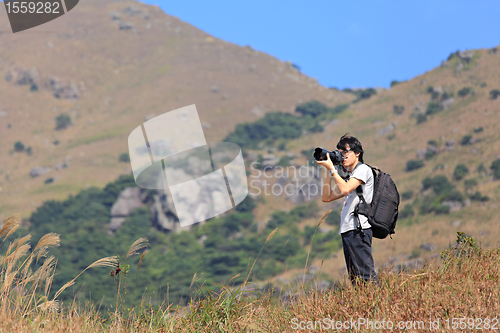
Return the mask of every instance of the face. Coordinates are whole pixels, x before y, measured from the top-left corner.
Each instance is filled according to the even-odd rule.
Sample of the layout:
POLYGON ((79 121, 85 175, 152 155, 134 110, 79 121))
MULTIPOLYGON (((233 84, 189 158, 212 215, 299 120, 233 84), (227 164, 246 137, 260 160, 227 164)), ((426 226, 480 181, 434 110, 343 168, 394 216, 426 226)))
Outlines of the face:
POLYGON ((343 164, 345 167, 349 167, 355 164, 358 160, 359 154, 361 153, 355 153, 350 149, 349 144, 345 144, 345 149, 341 149, 340 151, 343 155, 344 157, 343 164))

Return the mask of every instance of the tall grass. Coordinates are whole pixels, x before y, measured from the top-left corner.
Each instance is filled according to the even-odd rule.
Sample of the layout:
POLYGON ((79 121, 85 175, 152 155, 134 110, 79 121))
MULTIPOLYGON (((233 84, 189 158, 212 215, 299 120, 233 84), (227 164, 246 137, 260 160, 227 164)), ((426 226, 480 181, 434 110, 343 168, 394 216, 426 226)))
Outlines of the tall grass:
MULTIPOLYGON (((55 234, 45 235, 30 253, 29 235, 12 241, 4 255, 0 257, 0 331, 99 332, 294 332, 296 328, 330 329, 332 324, 349 323, 349 331, 387 331, 376 327, 377 323, 392 323, 395 327, 402 323, 406 331, 430 331, 430 322, 434 323, 434 331, 440 332, 464 329, 492 328, 500 313, 500 249, 483 250, 476 245, 475 240, 459 232, 457 239, 457 245, 443 252, 441 266, 426 265, 423 269, 410 273, 395 273, 389 269, 379 272, 380 287, 362 284, 354 288, 346 279, 330 290, 320 291, 314 288, 306 288, 303 282, 294 287, 302 291, 297 298, 285 302, 279 297, 272 297, 272 290, 262 294, 248 292, 243 284, 234 288, 222 283, 218 293, 199 286, 201 297, 191 300, 188 306, 175 308, 165 303, 155 309, 143 301, 134 308, 132 304, 127 314, 120 305, 109 317, 103 317, 91 303, 85 305, 73 303, 65 307, 60 306, 58 298, 65 289, 74 284, 75 280, 89 268, 104 266, 120 269, 117 279, 126 279, 125 263, 119 263, 119 257, 105 257, 93 263, 49 298, 51 283, 55 272, 57 260, 47 254, 50 248, 59 245, 59 236, 55 234), (41 263, 39 269, 31 269, 37 262, 41 263)), ((19 216, 13 214, 6 222, 0 232, 2 242, 16 230, 20 221, 19 216)), ((125 259, 138 254, 147 246, 147 239, 138 239, 130 248, 125 259)), ((123 304, 122 298, 127 291, 117 288, 118 305, 123 304)), ((247 271, 246 283, 259 254, 247 271)), ((263 245, 270 241, 276 231, 272 231, 263 245)), ((143 252, 138 267, 139 268, 147 252, 143 252)), ((194 275, 192 286, 199 280, 194 275)), ((326 213, 317 226, 326 218, 326 213)))

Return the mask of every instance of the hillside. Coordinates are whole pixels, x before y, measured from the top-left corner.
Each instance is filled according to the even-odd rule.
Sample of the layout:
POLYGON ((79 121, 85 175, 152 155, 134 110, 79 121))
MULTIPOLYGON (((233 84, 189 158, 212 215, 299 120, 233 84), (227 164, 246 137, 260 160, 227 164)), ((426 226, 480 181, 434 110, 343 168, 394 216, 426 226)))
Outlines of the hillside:
POLYGON ((165 14, 159 7, 145 5, 136 1, 87 0, 82 2, 71 12, 47 24, 16 34, 11 33, 4 7, 0 8, 0 106, 0 219, 4 219, 13 212, 19 212, 25 218, 46 199, 62 199, 90 186, 102 187, 122 174, 128 173, 129 165, 119 161, 119 155, 127 151, 127 138, 131 131, 147 119, 186 105, 196 104, 208 141, 218 141, 225 137, 238 122, 255 120, 272 111, 292 112, 298 103, 314 99, 332 106, 353 100, 352 95, 330 90, 318 84, 316 80, 300 73, 289 63, 285 63, 250 47, 240 47, 211 36, 179 19, 165 14), (56 131, 56 117, 67 113, 73 125, 56 131), (30 171, 37 166, 52 170, 36 178, 29 177, 30 171), (15 142, 21 142, 31 154, 14 151, 15 142))
MULTIPOLYGON (((373 251, 376 265, 380 268, 390 263, 394 266, 402 265, 411 268, 420 267, 424 261, 439 257, 439 253, 453 243, 457 231, 465 232, 477 238, 484 247, 497 246, 499 233, 496 211, 500 197, 500 182, 495 178, 492 163, 500 157, 500 133, 497 126, 500 121, 500 101, 495 90, 500 90, 500 53, 494 48, 453 53, 441 65, 413 79, 398 84, 387 90, 379 90, 377 94, 353 104, 333 121, 328 123, 322 133, 307 135, 288 143, 285 150, 297 153, 319 146, 334 150, 340 136, 347 132, 359 138, 365 151, 365 162, 380 167, 396 180, 400 194, 404 194, 399 210, 406 210, 406 214, 401 215, 393 239, 374 240, 373 251), (442 180, 446 178, 444 186, 450 188, 446 195, 424 184, 430 180, 442 180)), ((322 271, 337 276, 345 272, 344 256, 340 250, 333 258, 322 263, 319 259, 313 264, 317 267, 322 266, 322 271)), ((282 197, 267 201, 273 203, 273 208, 261 208, 259 217, 263 218, 277 207, 290 207, 294 205, 282 197)), ((319 203, 322 212, 337 205, 319 203)), ((312 219, 301 224, 312 226, 317 223, 317 219, 312 219)), ((306 162, 303 158, 295 161, 302 165, 306 162)), ((286 277, 290 277, 298 272, 287 272, 286 277)), ((284 154, 278 151, 274 154, 279 158, 284 154)), ((277 171, 270 170, 267 177, 277 171)), ((268 151, 257 151, 264 155, 268 151)))

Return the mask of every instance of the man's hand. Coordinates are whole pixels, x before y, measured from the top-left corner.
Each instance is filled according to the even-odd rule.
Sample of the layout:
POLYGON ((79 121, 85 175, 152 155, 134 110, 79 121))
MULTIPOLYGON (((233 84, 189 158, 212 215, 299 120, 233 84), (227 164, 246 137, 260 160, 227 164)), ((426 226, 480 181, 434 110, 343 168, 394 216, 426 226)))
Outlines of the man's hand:
POLYGON ((331 171, 334 170, 334 166, 330 158, 330 156, 331 155, 327 154, 327 160, 325 161, 316 161, 317 164, 321 166, 324 166, 327 170, 331 171))

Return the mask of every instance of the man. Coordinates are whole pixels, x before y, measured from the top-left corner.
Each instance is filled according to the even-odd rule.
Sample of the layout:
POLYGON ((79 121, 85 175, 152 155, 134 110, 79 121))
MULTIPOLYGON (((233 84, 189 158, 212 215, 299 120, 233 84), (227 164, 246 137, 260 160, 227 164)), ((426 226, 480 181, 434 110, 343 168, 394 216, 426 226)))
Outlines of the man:
POLYGON ((341 137, 337 145, 337 149, 342 153, 344 159, 342 163, 351 173, 347 182, 339 175, 328 154, 326 161, 317 161, 318 164, 324 166, 329 172, 324 181, 322 197, 322 202, 330 202, 341 198, 347 196, 345 200, 341 215, 341 221, 339 233, 342 237, 343 248, 347 268, 350 279, 354 286, 357 284, 359 278, 364 282, 372 281, 379 284, 379 280, 374 268, 374 264, 371 247, 373 234, 370 225, 366 216, 362 215, 354 216, 354 210, 359 202, 359 198, 356 193, 356 189, 360 184, 362 189, 364 198, 367 204, 371 203, 373 195, 374 178, 371 168, 363 163, 363 156, 364 152, 361 144, 359 140, 346 134, 341 137), (331 181, 332 177, 336 186, 331 187, 331 181))

